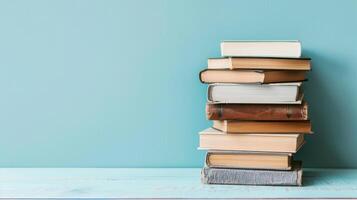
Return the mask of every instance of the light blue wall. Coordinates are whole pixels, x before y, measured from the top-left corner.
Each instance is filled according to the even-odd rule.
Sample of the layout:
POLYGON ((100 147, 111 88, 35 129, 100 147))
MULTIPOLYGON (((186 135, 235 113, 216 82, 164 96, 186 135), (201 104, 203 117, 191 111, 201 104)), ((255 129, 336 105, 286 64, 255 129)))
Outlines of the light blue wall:
POLYGON ((284 0, 270 1, 265 0, 225 1, 188 0, 96 1, 61 0, 53 1, 33 1, 1 0, 0 6, 0 167, 202 167, 204 153, 196 150, 198 143, 197 132, 211 125, 205 120, 204 111, 206 86, 198 81, 198 72, 205 67, 207 58, 219 56, 219 42, 225 39, 298 39, 302 41, 304 55, 313 57, 313 70, 306 85, 306 96, 311 106, 311 114, 315 135, 308 137, 306 145, 297 156, 305 161, 305 166, 334 167, 357 167, 357 48, 357 1, 288 1, 284 0))

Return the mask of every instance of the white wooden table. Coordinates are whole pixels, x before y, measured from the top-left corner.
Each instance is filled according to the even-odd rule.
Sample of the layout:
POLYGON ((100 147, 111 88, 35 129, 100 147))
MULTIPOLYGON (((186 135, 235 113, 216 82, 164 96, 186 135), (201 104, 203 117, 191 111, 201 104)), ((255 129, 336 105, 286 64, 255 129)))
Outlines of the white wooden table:
POLYGON ((303 178, 304 186, 300 187, 243 186, 231 185, 204 185, 200 183, 200 169, 196 168, 139 168, 132 169, 120 168, 16 168, 11 169, 7 168, 0 168, 0 198, 101 198, 357 198, 357 170, 351 169, 304 169, 304 176, 303 178))

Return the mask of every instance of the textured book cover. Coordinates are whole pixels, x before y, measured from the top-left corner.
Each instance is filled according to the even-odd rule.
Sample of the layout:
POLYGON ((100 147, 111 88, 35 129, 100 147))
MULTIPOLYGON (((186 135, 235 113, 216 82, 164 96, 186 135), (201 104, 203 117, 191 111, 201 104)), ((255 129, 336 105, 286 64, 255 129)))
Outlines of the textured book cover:
POLYGON ((201 181, 205 184, 220 184, 243 185, 265 185, 296 186, 302 186, 302 172, 301 161, 296 161, 293 163, 293 167, 291 171, 269 170, 264 170, 242 169, 216 168, 204 167, 201 172, 201 181))
POLYGON ((253 104, 206 104, 206 115, 207 119, 212 120, 276 120, 280 121, 291 120, 308 120, 308 106, 306 102, 300 104, 253 104))

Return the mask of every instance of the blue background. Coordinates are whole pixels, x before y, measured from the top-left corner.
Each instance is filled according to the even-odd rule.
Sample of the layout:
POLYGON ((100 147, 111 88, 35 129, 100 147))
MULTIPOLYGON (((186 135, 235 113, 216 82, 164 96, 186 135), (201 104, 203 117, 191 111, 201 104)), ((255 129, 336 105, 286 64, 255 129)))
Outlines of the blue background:
POLYGON ((309 102, 315 135, 308 136, 306 145, 296 156, 305 161, 304 165, 311 167, 357 167, 357 158, 355 154, 357 147, 357 96, 356 92, 357 56, 357 1, 288 1, 284 0, 210 1, 203 0, 187 1, 154 0, 150 1, 80 1, 76 0, 56 1, 33 1, 2 0, 0 6, 0 167, 200 167, 203 163, 204 152, 197 151, 198 141, 197 132, 209 126, 204 114, 206 86, 198 81, 198 72, 206 66, 207 58, 220 56, 219 45, 221 40, 242 39, 299 39, 303 45, 303 54, 313 58, 313 69, 305 86, 306 98, 309 102))

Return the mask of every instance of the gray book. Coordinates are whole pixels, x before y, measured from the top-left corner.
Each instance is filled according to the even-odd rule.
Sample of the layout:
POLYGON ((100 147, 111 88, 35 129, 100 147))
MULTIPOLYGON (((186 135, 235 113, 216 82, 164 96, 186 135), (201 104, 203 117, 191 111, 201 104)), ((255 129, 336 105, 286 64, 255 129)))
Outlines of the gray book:
POLYGON ((208 85, 208 93, 207 98, 210 103, 223 103, 258 104, 301 104, 303 94, 300 89, 302 82, 291 82, 289 83, 281 83, 259 84, 242 84, 220 83, 216 83, 208 85))
POLYGON ((243 169, 217 168, 204 167, 201 172, 201 179, 203 183, 208 184, 225 184, 248 185, 275 185, 298 186, 302 186, 302 172, 301 161, 295 161, 292 166, 292 168, 290 171, 272 170, 265 170, 243 169))

